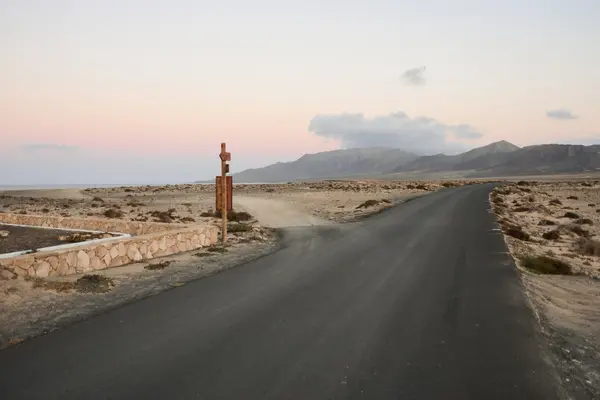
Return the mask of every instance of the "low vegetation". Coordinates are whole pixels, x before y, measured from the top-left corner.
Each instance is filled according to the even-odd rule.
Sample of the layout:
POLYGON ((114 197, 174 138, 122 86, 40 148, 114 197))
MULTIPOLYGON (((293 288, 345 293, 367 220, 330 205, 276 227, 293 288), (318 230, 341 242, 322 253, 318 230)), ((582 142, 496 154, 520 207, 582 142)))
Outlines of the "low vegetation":
POLYGON ((123 212, 119 210, 114 208, 111 208, 104 211, 103 215, 108 218, 122 218, 123 216, 123 212))
POLYGON ((32 280, 34 288, 42 288, 48 290, 53 290, 59 292, 68 292, 74 290, 81 293, 104 293, 110 291, 115 284, 113 279, 99 274, 94 274, 90 275, 85 275, 73 282, 67 281, 53 281, 40 278, 26 278, 26 280, 32 280))
POLYGON ((371 199, 362 203, 355 208, 357 209, 368 208, 376 206, 382 204, 390 204, 391 202, 390 200, 386 199, 377 200, 373 199, 371 199))
POLYGON ((145 266, 144 268, 148 270, 160 270, 164 269, 170 265, 171 263, 171 261, 165 261, 167 260, 156 263, 153 263, 145 266))
POLYGON ((568 211, 562 216, 565 218, 575 219, 579 219, 582 217, 576 213, 569 211, 568 211))
POLYGON ((517 239, 524 241, 528 241, 530 240, 530 236, 527 232, 523 231, 521 227, 512 225, 514 226, 509 226, 505 227, 504 232, 505 234, 514 238, 517 239))
MULTIPOLYGON (((227 212, 227 220, 231 222, 244 222, 249 221, 253 219, 252 215, 244 211, 238 211, 232 210, 227 212)), ((221 214, 220 210, 215 212, 203 213, 202 216, 217 218, 221 218, 221 214)))
POLYGON ((236 224, 232 224, 228 226, 227 230, 232 233, 239 233, 248 232, 252 230, 252 226, 248 224, 244 223, 238 223, 236 224))
POLYGON ((73 234, 61 236, 58 237, 59 240, 71 243, 75 243, 87 241, 97 239, 112 237, 113 235, 106 233, 73 233, 73 234))
POLYGON ((558 229, 554 229, 554 230, 547 232, 545 232, 542 236, 544 239, 549 240, 556 240, 560 238, 560 230, 558 229))
POLYGON ((219 246, 212 246, 208 248, 207 247, 207 251, 213 253, 225 253, 228 251, 225 247, 219 246))
POLYGON ((570 275, 573 273, 570 265, 560 260, 546 256, 526 256, 520 259, 524 268, 530 271, 541 274, 566 275, 570 275))

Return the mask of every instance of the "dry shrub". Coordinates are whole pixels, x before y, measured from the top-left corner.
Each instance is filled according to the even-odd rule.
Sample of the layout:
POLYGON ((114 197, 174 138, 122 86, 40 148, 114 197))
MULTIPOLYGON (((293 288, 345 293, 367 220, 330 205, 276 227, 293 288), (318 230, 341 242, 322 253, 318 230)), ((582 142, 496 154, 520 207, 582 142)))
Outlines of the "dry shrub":
POLYGON ((573 212, 569 211, 568 211, 562 216, 565 218, 576 219, 580 219, 581 217, 577 214, 573 212))
POLYGON ((105 203, 103 202, 105 201, 101 198, 97 196, 96 196, 94 197, 93 197, 92 201, 97 202, 105 203))
POLYGON ((514 209, 515 212, 527 212, 531 210, 531 208, 527 206, 519 206, 514 209))
POLYGON ((191 222, 196 222, 196 220, 192 217, 187 216, 185 217, 180 218, 180 221, 184 223, 191 222))
POLYGON ((550 220, 544 219, 540 221, 538 225, 543 226, 551 226, 556 225, 556 222, 550 220))
POLYGON ((207 249, 208 252, 217 253, 225 253, 228 251, 225 247, 219 246, 212 246, 207 249))
POLYGON ((570 275, 572 274, 571 266, 563 261, 546 256, 526 256, 520 259, 524 267, 529 270, 541 274, 570 275))
POLYGON ((123 212, 117 209, 111 208, 112 209, 108 209, 103 213, 105 217, 110 218, 122 218, 123 216, 123 212))
POLYGON ((74 285, 76 290, 83 293, 104 293, 110 291, 111 288, 115 286, 114 279, 101 275, 97 274, 91 275, 85 275, 77 280, 74 285))
POLYGON ((547 240, 556 240, 560 238, 560 231, 559 229, 555 229, 553 230, 552 230, 543 234, 542 237, 547 240))
POLYGON ((228 231, 232 233, 239 233, 248 232, 252 230, 252 226, 248 224, 242 223, 238 223, 236 224, 232 224, 228 226, 228 231))
POLYGON ((594 221, 588 218, 581 218, 577 220, 576 223, 584 225, 594 225, 594 221))
POLYGON ((99 239, 112 237, 113 235, 106 233, 75 233, 58 237, 59 240, 64 241, 71 243, 75 243, 87 241, 95 239, 99 239))
POLYGON ((171 211, 171 209, 167 211, 159 211, 155 210, 149 212, 150 215, 155 218, 155 222, 168 223, 174 222, 173 221, 175 217, 171 211))
MULTIPOLYGON (((243 222, 252 220, 252 215, 248 213, 243 211, 239 212, 234 211, 236 210, 232 210, 227 212, 227 220, 233 222, 243 222)), ((221 213, 222 212, 218 211, 213 214, 213 216, 217 218, 221 218, 221 213)))
POLYGON ((97 274, 93 275, 85 275, 74 282, 60 281, 50 281, 40 278, 24 278, 27 280, 33 280, 33 288, 43 288, 49 290, 54 290, 58 292, 67 292, 73 290, 83 293, 104 293, 109 291, 115 284, 113 279, 100 275, 97 274))
POLYGON ((582 254, 590 256, 600 256, 600 242, 596 240, 587 238, 581 237, 576 244, 577 250, 582 254))
MULTIPOLYGON (((48 290, 53 290, 60 293, 69 292, 75 288, 74 282, 58 281, 48 281, 41 278, 33 278, 32 284, 33 288, 42 288, 48 290)), ((26 277, 26 280, 30 280, 31 278, 26 277)))
POLYGON ((562 205, 562 202, 558 199, 553 199, 549 201, 549 204, 552 205, 562 205))
POLYGON ((138 200, 132 200, 128 202, 127 201, 126 205, 131 207, 135 207, 146 206, 146 204, 141 202, 138 200))
POLYGON ((570 195, 572 196, 568 196, 567 199, 570 200, 578 200, 578 196, 570 195))
POLYGON ((150 264, 145 266, 144 269, 151 270, 161 270, 167 267, 171 264, 171 261, 161 261, 161 262, 150 264))
POLYGON ((356 209, 367 208, 379 205, 381 201, 377 200, 371 199, 362 203, 356 207, 356 209))
POLYGON ((526 232, 524 232, 520 226, 509 226, 505 228, 504 233, 507 235, 517 239, 525 241, 529 241, 530 237, 530 235, 526 232))

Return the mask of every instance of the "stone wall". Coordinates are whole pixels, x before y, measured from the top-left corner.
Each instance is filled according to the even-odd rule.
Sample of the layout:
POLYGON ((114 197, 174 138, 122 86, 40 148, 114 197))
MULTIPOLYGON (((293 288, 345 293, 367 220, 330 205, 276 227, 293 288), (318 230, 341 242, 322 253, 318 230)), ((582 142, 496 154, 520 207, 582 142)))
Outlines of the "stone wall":
MULTIPOLYGON (((205 225, 181 229, 147 234, 126 239, 95 244, 84 245, 56 251, 40 252, 0 260, 0 267, 11 269, 20 276, 44 277, 51 276, 60 276, 77 273, 89 273, 95 271, 182 252, 193 250, 216 243, 218 238, 218 227, 210 225, 205 225)), ((108 229, 123 232, 122 228, 108 229)))
POLYGON ((27 225, 39 226, 55 228, 72 229, 93 230, 97 231, 127 233, 133 235, 141 235, 184 228, 189 225, 120 220, 109 219, 87 218, 59 217, 54 216, 0 213, 0 223, 27 225))

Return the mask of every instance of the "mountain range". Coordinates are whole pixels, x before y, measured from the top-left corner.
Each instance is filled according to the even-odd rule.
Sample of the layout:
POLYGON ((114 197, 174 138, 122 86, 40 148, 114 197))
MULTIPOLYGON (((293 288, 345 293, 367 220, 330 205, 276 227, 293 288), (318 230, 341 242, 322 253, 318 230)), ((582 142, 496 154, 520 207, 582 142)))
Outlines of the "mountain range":
POLYGON ((585 146, 581 145, 546 144, 530 146, 521 148, 506 141, 500 141, 456 155, 446 155, 442 154, 422 156, 398 149, 386 148, 363 148, 336 150, 305 155, 292 162, 281 162, 261 168, 248 169, 232 175, 236 183, 264 183, 322 179, 347 178, 392 178, 401 179, 405 177, 413 179, 423 178, 466 177, 490 177, 561 174, 591 172, 600 170, 600 145, 585 146))

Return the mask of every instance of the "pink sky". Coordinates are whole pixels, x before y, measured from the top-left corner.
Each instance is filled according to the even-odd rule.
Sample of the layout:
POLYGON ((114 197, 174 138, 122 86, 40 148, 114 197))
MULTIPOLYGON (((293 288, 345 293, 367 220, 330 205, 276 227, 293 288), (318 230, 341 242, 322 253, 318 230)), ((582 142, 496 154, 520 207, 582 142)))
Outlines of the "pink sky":
MULTIPOLYGON (((161 7, 136 0, 89 3, 4 0, 0 17, 0 47, 4 60, 0 67, 0 133, 2 140, 0 159, 29 164, 32 155, 23 146, 38 144, 75 147, 99 162, 110 157, 204 157, 208 161, 225 140, 236 157, 235 170, 296 158, 303 154, 338 148, 342 143, 308 131, 309 124, 317 114, 340 118, 347 113, 364 114, 364 136, 376 146, 379 125, 369 122, 400 111, 412 118, 425 117, 437 121, 439 129, 465 124, 482 137, 460 141, 468 148, 504 139, 520 145, 548 142, 589 142, 600 136, 600 49, 592 38, 600 36, 600 30, 592 17, 600 10, 597 2, 575 1, 565 10, 539 7, 512 0, 493 7, 461 1, 450 8, 441 0, 421 5, 402 6, 381 0, 366 4, 333 1, 324 5, 314 0, 286 4, 264 0, 252 4, 233 0, 220 5, 178 0, 161 7), (401 79, 403 72, 424 65, 423 85, 410 85, 401 79), (576 116, 571 119, 548 118, 548 111, 566 109, 576 116)), ((0 183, 35 179, 35 170, 20 177, 5 170, 0 175, 0 183)), ((55 150, 44 156, 59 160, 55 150)), ((447 141, 456 141, 449 133, 447 141)))

